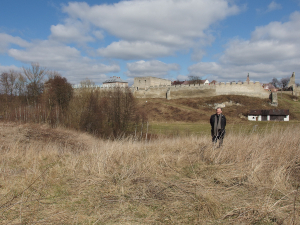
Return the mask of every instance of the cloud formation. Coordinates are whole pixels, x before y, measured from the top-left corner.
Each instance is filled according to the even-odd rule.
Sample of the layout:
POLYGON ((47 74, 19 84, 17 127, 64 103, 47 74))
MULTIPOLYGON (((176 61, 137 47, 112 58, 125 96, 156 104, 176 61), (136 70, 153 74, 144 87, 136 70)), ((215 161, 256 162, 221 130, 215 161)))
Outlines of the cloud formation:
POLYGON ((187 49, 191 48, 196 44, 203 42, 205 43, 210 42, 212 37, 206 33, 212 24, 219 22, 229 16, 239 13, 240 9, 235 5, 231 5, 225 0, 134 0, 132 1, 123 1, 110 5, 98 5, 90 6, 86 3, 72 2, 63 7, 63 11, 67 13, 73 20, 77 19, 91 24, 104 31, 120 39, 120 40, 98 50, 99 54, 106 57, 129 59, 137 59, 152 58, 159 56, 173 55, 178 50, 187 49))
POLYGON ((70 79, 71 82, 77 83, 86 77, 88 78, 95 77, 94 82, 101 82, 108 77, 103 77, 103 74, 111 72, 120 72, 120 66, 116 64, 107 65, 95 62, 89 58, 81 56, 81 52, 77 49, 73 47, 67 46, 55 41, 49 40, 43 41, 36 41, 24 49, 9 49, 8 54, 15 59, 25 63, 38 62, 43 66, 61 72, 70 79))
POLYGON ((284 23, 280 22, 272 22, 265 26, 257 27, 252 33, 250 40, 235 39, 228 43, 227 47, 218 62, 201 62, 189 67, 190 74, 199 76, 210 75, 210 79, 216 79, 219 81, 245 80, 248 72, 250 73, 250 78, 253 80, 260 80, 269 81, 274 77, 286 77, 291 76, 292 72, 300 70, 300 44, 297 40, 300 30, 300 12, 296 12, 290 15, 290 20, 284 23))
POLYGON ((17 45, 21 47, 27 47, 31 44, 24 40, 19 37, 15 37, 4 33, 0 33, 0 54, 2 53, 6 53, 10 46, 13 44, 17 45))
POLYGON ((95 41, 95 39, 87 34, 90 30, 89 25, 88 23, 83 23, 80 21, 69 19, 67 19, 65 24, 52 25, 50 29, 51 31, 50 39, 65 43, 73 43, 71 42, 79 43, 83 43, 95 41))
POLYGON ((142 60, 132 63, 127 63, 127 66, 128 70, 126 73, 127 76, 132 78, 133 77, 141 77, 148 76, 159 77, 161 78, 167 75, 168 75, 169 71, 178 71, 180 68, 178 64, 167 64, 157 60, 146 61, 142 60))
POLYGON ((281 9, 282 8, 281 4, 279 4, 274 1, 273 1, 268 5, 267 12, 268 12, 281 9))

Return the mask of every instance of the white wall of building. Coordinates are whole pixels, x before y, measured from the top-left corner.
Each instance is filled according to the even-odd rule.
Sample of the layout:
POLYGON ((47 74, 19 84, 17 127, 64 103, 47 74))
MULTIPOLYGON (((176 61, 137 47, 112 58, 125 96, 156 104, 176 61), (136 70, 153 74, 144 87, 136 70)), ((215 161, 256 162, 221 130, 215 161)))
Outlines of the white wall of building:
MULTIPOLYGON (((248 115, 248 120, 251 121, 262 121, 262 117, 260 114, 259 116, 253 115, 248 115)), ((283 121, 289 121, 289 115, 286 115, 286 119, 285 117, 283 121)), ((267 115, 267 121, 270 121, 270 115, 267 115)))
POLYGON ((256 121, 257 117, 258 116, 248 115, 248 120, 251 121, 256 121))

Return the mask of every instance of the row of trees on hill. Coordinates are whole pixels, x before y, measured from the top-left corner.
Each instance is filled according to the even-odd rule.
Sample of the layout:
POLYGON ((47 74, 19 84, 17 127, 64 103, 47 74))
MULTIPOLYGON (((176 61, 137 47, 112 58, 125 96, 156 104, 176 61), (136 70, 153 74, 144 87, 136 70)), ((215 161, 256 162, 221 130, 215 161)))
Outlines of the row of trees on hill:
MULTIPOLYGON (((271 84, 276 88, 279 88, 283 90, 287 90, 289 87, 288 88, 288 84, 290 80, 290 78, 289 77, 285 77, 280 79, 275 78, 274 77, 270 83, 271 84)), ((196 84, 201 83, 202 78, 198 76, 190 76, 188 77, 189 81, 193 84, 196 84)), ((295 84, 298 86, 299 86, 299 84, 295 84)), ((234 82, 236 81, 231 81, 234 82)))
POLYGON ((285 78, 281 78, 279 81, 277 78, 273 78, 271 82, 270 83, 276 88, 280 88, 284 90, 288 88, 288 84, 290 80, 291 79, 287 77, 285 78))
POLYGON ((24 123, 30 122, 51 124, 52 127, 62 126, 87 132, 103 137, 116 137, 135 134, 137 129, 141 129, 143 123, 146 119, 146 115, 138 106, 134 97, 129 89, 121 89, 117 88, 107 91, 103 91, 89 88, 95 84, 89 80, 82 81, 81 88, 74 90, 69 82, 57 72, 48 70, 42 67, 38 63, 33 63, 30 68, 23 68, 22 72, 17 72, 13 71, 3 72, 0 76, 0 102, 1 106, 0 113, 0 117, 6 120, 24 123))

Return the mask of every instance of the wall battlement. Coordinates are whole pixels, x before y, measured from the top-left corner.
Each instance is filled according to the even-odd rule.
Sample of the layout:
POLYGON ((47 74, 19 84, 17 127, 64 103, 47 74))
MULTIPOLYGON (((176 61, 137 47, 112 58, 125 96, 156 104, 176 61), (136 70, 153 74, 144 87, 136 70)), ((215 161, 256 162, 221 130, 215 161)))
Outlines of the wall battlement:
POLYGON ((227 82, 225 83, 223 82, 210 85, 199 84, 179 85, 173 85, 175 86, 167 85, 156 85, 140 88, 135 87, 132 89, 134 94, 137 98, 162 98, 173 99, 184 98, 207 97, 221 95, 241 95, 253 97, 265 98, 269 98, 270 94, 268 91, 264 90, 259 82, 255 82, 250 81, 249 83, 247 82, 241 83, 243 82, 227 82))

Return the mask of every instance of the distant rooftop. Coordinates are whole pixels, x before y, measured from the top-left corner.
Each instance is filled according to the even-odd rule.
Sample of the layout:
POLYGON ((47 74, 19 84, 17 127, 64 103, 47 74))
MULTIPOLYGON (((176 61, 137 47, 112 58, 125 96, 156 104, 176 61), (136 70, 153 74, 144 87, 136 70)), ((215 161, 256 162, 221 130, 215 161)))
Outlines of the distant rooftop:
POLYGON ((103 82, 104 83, 114 83, 118 82, 123 83, 129 83, 123 80, 119 77, 114 76, 109 79, 103 82))
POLYGON ((250 110, 248 114, 249 115, 289 115, 289 110, 287 109, 271 109, 269 110, 250 110))

